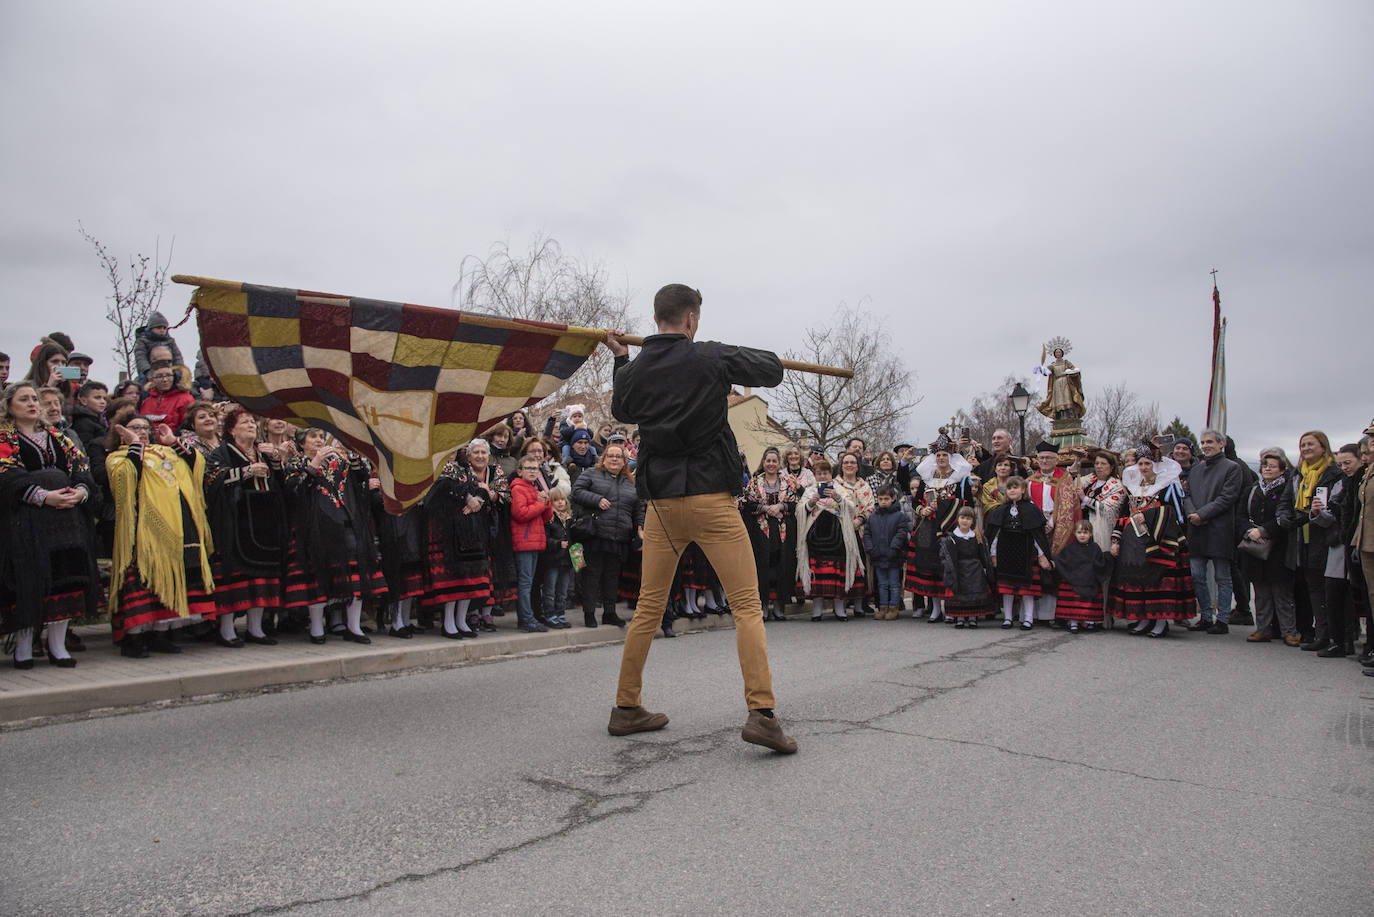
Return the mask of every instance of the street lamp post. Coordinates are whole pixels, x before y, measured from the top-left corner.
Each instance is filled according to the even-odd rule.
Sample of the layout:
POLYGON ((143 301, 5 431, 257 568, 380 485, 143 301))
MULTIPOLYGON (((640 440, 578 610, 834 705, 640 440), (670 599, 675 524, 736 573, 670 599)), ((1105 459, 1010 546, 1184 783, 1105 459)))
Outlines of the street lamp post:
POLYGON ((1020 424, 1020 455, 1024 456, 1026 452, 1025 425, 1025 416, 1029 408, 1031 399, 1031 393, 1025 389, 1022 383, 1018 381, 1009 397, 1013 410, 1017 414, 1020 424))

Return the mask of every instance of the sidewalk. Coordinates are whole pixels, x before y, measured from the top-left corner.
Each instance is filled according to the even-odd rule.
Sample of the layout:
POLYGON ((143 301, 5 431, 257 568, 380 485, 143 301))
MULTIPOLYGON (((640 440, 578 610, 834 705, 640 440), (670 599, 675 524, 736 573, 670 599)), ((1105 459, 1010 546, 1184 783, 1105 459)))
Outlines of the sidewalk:
MULTIPOLYGON (((325 645, 312 645, 304 634, 281 635, 278 646, 245 645, 242 649, 227 649, 211 643, 181 642, 182 653, 135 659, 122 657, 110 638, 108 625, 75 628, 89 649, 74 655, 79 664, 72 670, 51 666, 45 657, 36 657, 33 670, 16 670, 9 659, 0 662, 0 725, 31 719, 268 688, 434 667, 455 666, 498 657, 623 642, 623 629, 605 625, 593 629, 579 626, 545 633, 524 633, 515 629, 515 615, 498 618, 498 631, 467 640, 444 639, 435 629, 407 640, 373 633, 371 645, 357 645, 332 636, 325 645)), ((709 617, 701 621, 677 620, 673 628, 679 634, 734 627, 732 617, 709 617)))

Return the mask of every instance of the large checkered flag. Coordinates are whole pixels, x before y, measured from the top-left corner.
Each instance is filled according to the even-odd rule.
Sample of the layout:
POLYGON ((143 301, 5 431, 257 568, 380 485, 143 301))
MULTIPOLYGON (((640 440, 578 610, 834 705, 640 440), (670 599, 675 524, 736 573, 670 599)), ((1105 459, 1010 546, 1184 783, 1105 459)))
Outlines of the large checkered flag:
POLYGON ((604 331, 336 295, 178 276, 174 281, 198 285, 191 302, 196 309, 203 356, 218 385, 229 398, 256 413, 304 427, 321 427, 373 462, 378 471, 387 510, 397 514, 424 496, 447 457, 489 424, 550 395, 580 367, 604 336, 604 331))

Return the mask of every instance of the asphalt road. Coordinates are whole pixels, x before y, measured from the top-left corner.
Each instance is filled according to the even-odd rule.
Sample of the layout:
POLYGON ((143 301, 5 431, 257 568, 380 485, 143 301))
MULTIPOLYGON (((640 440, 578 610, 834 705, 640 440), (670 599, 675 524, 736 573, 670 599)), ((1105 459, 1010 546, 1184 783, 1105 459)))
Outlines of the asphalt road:
POLYGON ((1374 912, 1374 684, 1349 660, 1322 660, 1276 644, 1246 646, 1241 633, 1148 640, 1115 632, 1074 637, 1057 631, 958 630, 908 621, 768 625, 780 714, 802 750, 785 758, 739 741, 745 710, 731 630, 656 642, 648 666, 646 705, 673 718, 664 732, 615 740, 605 733, 620 651, 615 646, 0 733, 0 764, 5 782, 0 907, 6 914, 747 914, 1366 914, 1374 912))

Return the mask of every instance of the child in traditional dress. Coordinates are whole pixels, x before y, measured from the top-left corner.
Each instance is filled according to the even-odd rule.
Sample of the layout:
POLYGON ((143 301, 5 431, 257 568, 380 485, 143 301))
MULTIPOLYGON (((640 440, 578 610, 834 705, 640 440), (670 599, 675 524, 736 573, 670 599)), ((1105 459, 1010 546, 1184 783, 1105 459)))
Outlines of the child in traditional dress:
POLYGON ((940 547, 944 573, 944 611, 957 628, 978 628, 978 619, 988 612, 991 576, 991 557, 975 527, 977 513, 972 506, 964 506, 958 512, 956 530, 940 537, 940 547))
POLYGON ((1022 599, 1022 630, 1029 630, 1033 628, 1035 599, 1044 593, 1043 572, 1050 569, 1050 544, 1045 530, 1046 522, 1044 514, 1026 495, 1025 480, 1018 476, 1012 476, 1006 481, 1007 502, 995 507, 985 520, 985 532, 1003 606, 1003 630, 1013 627, 1013 603, 1018 596, 1022 599))
POLYGON ((1084 519, 1076 523, 1074 537, 1053 560, 1058 580, 1056 611, 1056 621, 1067 622, 1070 633, 1099 628, 1103 621, 1102 585, 1106 578, 1111 559, 1095 541, 1092 521, 1084 519))

